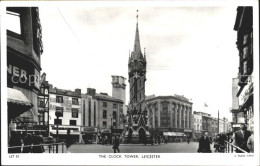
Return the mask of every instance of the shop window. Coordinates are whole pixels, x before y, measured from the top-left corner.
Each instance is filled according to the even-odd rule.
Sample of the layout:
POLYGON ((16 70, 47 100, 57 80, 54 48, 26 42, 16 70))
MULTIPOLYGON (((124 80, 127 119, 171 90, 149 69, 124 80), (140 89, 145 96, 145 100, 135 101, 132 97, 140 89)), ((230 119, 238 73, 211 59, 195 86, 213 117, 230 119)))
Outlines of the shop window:
POLYGON ((70 125, 75 126, 76 126, 76 122, 78 121, 75 120, 70 120, 70 125))
POLYGON ((107 122, 105 121, 103 121, 103 128, 107 128, 107 122))
POLYGON ((78 118, 78 109, 74 108, 72 108, 72 117, 74 118, 78 118))
POLYGON ((56 103, 63 103, 63 96, 56 96, 56 103))
POLYGON ((103 118, 106 119, 107 117, 107 111, 105 110, 103 110, 103 118))
POLYGON ((75 105, 79 105, 79 103, 78 98, 72 98, 72 104, 75 105))

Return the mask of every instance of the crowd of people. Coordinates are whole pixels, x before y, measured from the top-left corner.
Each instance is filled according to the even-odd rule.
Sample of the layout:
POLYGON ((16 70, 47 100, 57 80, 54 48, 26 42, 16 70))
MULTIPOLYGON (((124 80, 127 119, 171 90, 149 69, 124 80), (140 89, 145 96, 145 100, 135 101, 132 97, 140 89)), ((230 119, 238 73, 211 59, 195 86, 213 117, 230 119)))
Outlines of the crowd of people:
POLYGON ((27 133, 24 137, 16 131, 11 132, 11 136, 9 141, 9 145, 8 152, 11 153, 42 153, 44 152, 44 148, 41 144, 43 143, 43 136, 38 132, 32 133, 27 133))
POLYGON ((224 153, 227 146, 226 142, 227 142, 231 143, 236 153, 240 153, 247 152, 253 153, 254 151, 254 139, 253 130, 251 131, 247 130, 245 124, 241 124, 240 129, 233 133, 233 135, 229 140, 229 137, 224 133, 218 134, 212 141, 211 137, 209 137, 207 131, 204 135, 203 134, 199 140, 199 147, 197 151, 197 152, 202 153, 211 153, 212 151, 210 147, 211 144, 214 143, 214 146, 212 146, 216 149, 213 151, 217 152, 224 153))
POLYGON ((56 139, 51 136, 47 137, 44 137, 40 132, 36 131, 32 133, 25 133, 27 134, 16 132, 18 131, 12 131, 11 134, 9 141, 8 153, 44 153, 45 151, 44 145, 49 146, 54 143, 66 142, 65 143, 67 150, 73 143, 73 141, 70 134, 70 130, 67 131, 66 139, 63 140, 58 138, 56 139))

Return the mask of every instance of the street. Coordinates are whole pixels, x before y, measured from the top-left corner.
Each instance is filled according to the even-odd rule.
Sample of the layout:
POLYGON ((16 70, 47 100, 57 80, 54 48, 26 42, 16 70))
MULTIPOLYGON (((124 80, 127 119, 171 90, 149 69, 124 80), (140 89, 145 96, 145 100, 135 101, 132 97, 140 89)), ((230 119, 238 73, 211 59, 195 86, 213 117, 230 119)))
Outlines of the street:
MULTIPOLYGON (((197 153, 198 146, 198 142, 191 142, 189 145, 186 141, 182 143, 172 143, 156 145, 151 146, 153 145, 133 144, 123 144, 119 145, 120 153, 197 153)), ((67 152, 70 153, 113 153, 112 145, 108 145, 90 144, 80 144, 78 145, 73 145, 69 148, 67 152)), ((211 145, 211 149, 213 152, 213 149, 211 145)))

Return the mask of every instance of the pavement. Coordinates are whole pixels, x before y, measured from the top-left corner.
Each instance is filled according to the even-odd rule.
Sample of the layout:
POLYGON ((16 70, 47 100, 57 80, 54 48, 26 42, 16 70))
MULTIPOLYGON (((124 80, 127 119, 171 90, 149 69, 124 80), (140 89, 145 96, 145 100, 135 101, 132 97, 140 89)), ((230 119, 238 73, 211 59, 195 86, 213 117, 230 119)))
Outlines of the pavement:
MULTIPOLYGON (((157 144, 153 145, 133 144, 120 144, 119 149, 120 149, 120 153, 197 153, 198 146, 198 142, 190 142, 189 144, 186 142, 183 142, 179 143, 172 143, 164 144, 164 143, 159 145, 157 144)), ((112 145, 89 144, 79 144, 77 145, 73 145, 65 152, 70 153, 113 153, 112 145)), ((214 152, 213 146, 212 144, 211 150, 212 148, 212 152, 214 152)))

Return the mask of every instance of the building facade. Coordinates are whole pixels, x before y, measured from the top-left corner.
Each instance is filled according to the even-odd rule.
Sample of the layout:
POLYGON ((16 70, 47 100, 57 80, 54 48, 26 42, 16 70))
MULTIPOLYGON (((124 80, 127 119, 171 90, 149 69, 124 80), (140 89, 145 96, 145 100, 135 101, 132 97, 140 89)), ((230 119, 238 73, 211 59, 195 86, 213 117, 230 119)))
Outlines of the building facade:
POLYGON ((232 109, 231 111, 233 115, 233 131, 235 131, 242 123, 247 125, 248 129, 253 130, 254 124, 254 120, 253 95, 253 86, 254 82, 253 75, 253 7, 247 6, 241 6, 237 8, 237 14, 234 27, 234 30, 237 31, 237 41, 236 43, 239 54, 238 53, 239 58, 238 83, 239 88, 237 93, 235 97, 238 97, 239 103, 239 109, 232 109))
POLYGON ((68 130, 70 130, 70 134, 74 142, 78 142, 82 141, 80 140, 82 120, 81 95, 81 90, 79 89, 75 89, 75 91, 66 90, 55 88, 50 84, 49 85, 49 98, 50 102, 49 113, 49 126, 50 134, 61 139, 66 139, 66 137, 68 130), (56 112, 60 112, 61 113, 59 117, 57 116, 56 112))
POLYGON ((193 114, 193 128, 194 138, 200 138, 202 134, 202 115, 198 114, 197 115, 195 111, 193 114))
POLYGON ((99 93, 101 94, 96 93, 95 95, 97 102, 97 106, 98 110, 97 119, 98 117, 97 125, 99 133, 99 137, 104 138, 106 135, 110 140, 111 138, 111 136, 117 134, 121 134, 123 130, 123 105, 123 101, 112 97, 110 96, 106 93, 99 93))
POLYGON ((99 116, 100 112, 98 108, 98 102, 95 96, 96 94, 96 90, 91 88, 87 88, 87 93, 85 94, 81 94, 81 106, 82 110, 81 131, 80 129, 81 137, 80 142, 90 143, 98 141, 97 140, 99 125, 99 116))
POLYGON ((173 132, 170 134, 175 135, 176 133, 184 136, 185 135, 191 137, 192 135, 193 124, 192 119, 192 103, 186 98, 182 96, 176 95, 172 96, 163 96, 151 97, 148 99, 146 101, 148 117, 148 123, 150 130, 151 135, 155 137, 159 135, 163 135, 168 132, 173 132))
POLYGON ((38 125, 38 129, 34 128, 35 124, 38 124, 38 100, 37 100, 40 89, 41 56, 43 52, 42 35, 42 30, 40 22, 39 13, 39 9, 36 7, 6 7, 7 29, 7 74, 8 112, 9 134, 10 137, 11 130, 18 131, 24 131, 28 132, 28 128, 32 131, 41 131, 42 129, 38 125))

